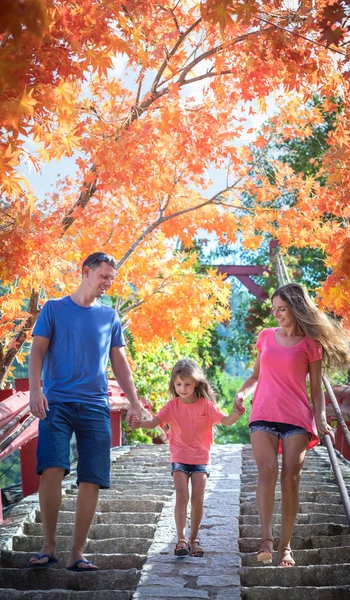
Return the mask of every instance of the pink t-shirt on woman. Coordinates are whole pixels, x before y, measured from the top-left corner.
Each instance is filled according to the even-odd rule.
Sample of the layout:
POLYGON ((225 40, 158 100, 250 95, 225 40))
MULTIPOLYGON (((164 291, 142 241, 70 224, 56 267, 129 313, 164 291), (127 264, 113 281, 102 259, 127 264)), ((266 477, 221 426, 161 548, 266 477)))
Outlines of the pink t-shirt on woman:
POLYGON ((170 426, 169 439, 171 462, 178 462, 186 464, 206 464, 210 463, 210 451, 212 443, 212 431, 213 425, 219 423, 225 415, 222 411, 209 400, 205 398, 200 398, 193 404, 184 404, 179 397, 177 397, 167 402, 163 408, 156 415, 164 425, 166 423, 170 426))
POLYGON ((250 422, 261 420, 296 425, 302 427, 312 434, 308 449, 314 447, 319 441, 312 408, 309 401, 306 384, 306 379, 309 372, 309 364, 322 359, 322 347, 306 336, 298 343, 293 346, 287 347, 282 346, 277 343, 275 337, 276 327, 260 331, 256 346, 260 353, 260 372, 257 387, 254 395, 250 422))

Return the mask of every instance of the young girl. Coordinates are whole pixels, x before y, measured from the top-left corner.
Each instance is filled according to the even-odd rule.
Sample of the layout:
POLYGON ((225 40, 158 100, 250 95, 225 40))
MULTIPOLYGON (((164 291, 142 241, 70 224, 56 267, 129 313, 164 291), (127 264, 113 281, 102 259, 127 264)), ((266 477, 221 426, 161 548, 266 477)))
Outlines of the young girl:
POLYGON ((212 429, 214 424, 220 423, 228 426, 234 424, 245 411, 242 407, 226 417, 216 404, 214 392, 200 367, 192 359, 185 359, 177 362, 172 370, 169 386, 169 393, 170 399, 154 418, 149 420, 135 421, 132 426, 152 429, 163 423, 168 423, 170 430, 169 439, 173 477, 176 494, 175 517, 178 539, 175 551, 176 556, 189 555, 199 557, 205 552, 199 545, 198 534, 203 512, 203 503, 206 480, 209 475, 210 451, 212 443, 212 429), (191 477, 191 523, 190 538, 187 542, 186 533, 187 507, 189 499, 188 481, 191 477))

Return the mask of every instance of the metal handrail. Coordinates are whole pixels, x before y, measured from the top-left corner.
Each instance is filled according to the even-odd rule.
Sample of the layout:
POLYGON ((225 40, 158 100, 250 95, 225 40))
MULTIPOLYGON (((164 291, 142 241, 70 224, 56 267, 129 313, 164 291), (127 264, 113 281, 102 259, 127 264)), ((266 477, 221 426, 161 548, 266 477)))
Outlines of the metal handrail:
POLYGON ((334 477, 338 486, 340 495, 343 503, 346 516, 349 527, 350 525, 350 499, 348 493, 338 462, 330 437, 327 435, 323 436, 323 440, 326 446, 328 452, 334 475, 334 477))

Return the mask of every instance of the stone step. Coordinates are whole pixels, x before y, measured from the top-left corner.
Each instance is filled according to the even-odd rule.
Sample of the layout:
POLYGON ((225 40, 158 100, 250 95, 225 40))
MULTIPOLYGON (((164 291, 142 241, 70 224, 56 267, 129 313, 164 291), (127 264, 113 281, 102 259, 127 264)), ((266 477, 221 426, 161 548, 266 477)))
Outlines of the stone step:
MULTIPOLYGON (((84 556, 94 564, 98 564, 99 570, 110 569, 126 570, 131 569, 141 569, 146 559, 146 554, 101 554, 103 553, 93 554, 86 553, 84 556)), ((33 552, 24 552, 2 551, 0 555, 0 567, 15 568, 23 569, 28 567, 29 560, 33 556, 33 552)), ((61 551, 57 553, 59 563, 51 568, 65 568, 68 562, 70 551, 61 551)))
MULTIPOLYGON (((350 535, 336 535, 332 536, 312 536, 303 538, 303 537, 292 536, 291 545, 293 550, 302 549, 332 548, 346 546, 350 546, 350 535)), ((261 538, 238 538, 240 552, 246 553, 257 552, 260 546, 261 538)))
POLYGON ((239 572, 241 579, 241 583, 244 587, 263 586, 281 586, 285 587, 306 586, 350 586, 350 564, 321 565, 280 568, 274 566, 250 568, 248 567, 240 567, 239 572))
MULTIPOLYGON (((117 538, 121 537, 130 538, 132 537, 149 539, 153 537, 156 528, 155 525, 121 524, 96 524, 91 526, 89 533, 89 539, 98 539, 117 538)), ((41 523, 26 523, 24 527, 24 534, 28 536, 43 536, 43 531, 41 523)), ((57 525, 57 536, 73 536, 74 524, 67 523, 63 523, 57 525)))
POLYGON ((350 586, 341 586, 337 585, 333 587, 326 586, 324 587, 314 587, 305 586, 301 587, 297 586, 293 587, 281 587, 277 586, 265 588, 266 587, 255 587, 249 588, 241 587, 241 600, 280 600, 284 599, 291 600, 349 600, 350 596, 350 586))
MULTIPOLYGON (((307 514, 298 514, 295 522, 296 524, 329 523, 335 523, 340 524, 347 525, 347 519, 345 514, 341 515, 335 515, 331 513, 309 513, 307 514)), ((260 520, 258 515, 241 515, 239 518, 239 523, 242 525, 260 525, 260 520)), ((274 520, 275 524, 281 524, 281 514, 274 515, 274 520)), ((330 506, 329 511, 333 510, 330 506)))
MULTIPOLYGON (((160 494, 156 494, 152 491, 148 489, 144 492, 140 491, 140 493, 134 494, 130 493, 130 489, 127 493, 125 492, 119 492, 116 490, 110 490, 106 493, 101 493, 99 497, 99 505, 104 502, 121 502, 125 503, 137 501, 148 502, 161 502, 165 503, 168 499, 170 494, 164 495, 160 494)), ((67 501, 71 501, 76 502, 77 492, 73 491, 72 493, 67 494, 63 496, 62 503, 63 504, 67 501)))
MULTIPOLYGON (((330 493, 335 495, 339 493, 339 490, 336 484, 330 484, 315 482, 311 483, 305 480, 302 480, 299 487, 301 493, 309 492, 330 493)), ((242 498, 244 494, 255 494, 256 490, 256 484, 253 485, 242 485, 242 498)), ((280 485, 276 485, 276 495, 278 495, 281 490, 280 485)))
MULTIPOLYGON (((328 564, 335 564, 350 563, 350 546, 344 546, 346 547, 324 548, 301 550, 294 550, 294 556, 297 566, 319 565, 328 564)), ((258 563, 256 559, 256 552, 252 553, 241 553, 242 566, 255 567, 261 566, 261 563, 258 563)), ((273 564, 276 564, 277 560, 277 552, 274 552, 273 557, 273 564)))
MULTIPOLYGON (((164 505, 164 502, 153 500, 129 499, 131 500, 121 499, 102 499, 98 501, 97 510, 99 512, 149 512, 160 513, 164 505)), ((60 511, 74 511, 76 502, 74 498, 63 498, 60 511)))
POLYGON ((93 573, 83 573, 71 572, 66 569, 32 569, 21 569, 20 576, 18 569, 4 568, 0 570, 0 588, 14 588, 18 590, 32 590, 68 589, 76 591, 87 590, 98 590, 135 589, 139 578, 139 573, 136 569, 120 570, 97 571, 93 573))
MULTIPOLYGON (((345 525, 332 523, 326 522, 328 523, 304 524, 295 524, 293 531, 293 535, 297 537, 302 537, 307 538, 310 536, 331 536, 338 535, 336 536, 350 534, 350 528, 347 524, 345 525)), ((260 527, 255 525, 240 525, 240 537, 255 537, 260 534, 260 527)), ((281 533, 281 525, 274 525, 273 530, 273 534, 275 537, 279 537, 281 533)))
MULTIPOLYGON (((334 504, 332 503, 328 504, 313 502, 301 502, 298 509, 299 513, 304 514, 311 512, 315 512, 324 514, 328 514, 330 507, 333 514, 344 515, 344 508, 342 504, 334 504)), ((257 515, 258 513, 256 501, 252 501, 248 502, 241 503, 241 515, 257 515)), ((274 515, 281 515, 281 501, 275 503, 275 508, 274 515)))
POLYGON ((1 600, 131 600, 133 596, 133 592, 125 590, 110 590, 76 591, 59 589, 19 591, 15 589, 0 589, 0 596, 1 600))
MULTIPOLYGON (((322 492, 318 493, 317 491, 313 492, 309 492, 301 490, 299 498, 301 502, 314 502, 327 504, 328 506, 331 504, 341 504, 341 499, 340 494, 330 493, 326 492, 322 492)), ((253 501, 255 498, 255 492, 248 492, 250 493, 241 492, 241 502, 253 501)), ((275 502, 281 502, 281 492, 276 490, 275 498, 275 502)))
MULTIPOLYGON (((92 540, 88 540, 86 551, 89 553, 109 553, 146 554, 148 550, 152 540, 143 538, 139 539, 135 538, 107 538, 109 539, 92 540)), ((42 537, 30 536, 32 537, 18 536, 14 536, 13 541, 13 550, 25 552, 37 552, 42 543, 42 537)), ((57 536, 57 552, 70 550, 71 544, 71 536, 57 536)))
MULTIPOLYGON (((158 517, 158 513, 144 512, 146 513, 138 512, 140 513, 130 512, 111 512, 107 513, 96 513, 92 524, 105 524, 109 523, 114 524, 119 524, 123 523, 130 524, 147 524, 151 525, 155 523, 158 517)), ((75 512, 71 511, 63 511, 59 513, 58 523, 74 523, 75 519, 75 512)), ((41 517, 40 512, 38 512, 36 522, 41 523, 41 517)))

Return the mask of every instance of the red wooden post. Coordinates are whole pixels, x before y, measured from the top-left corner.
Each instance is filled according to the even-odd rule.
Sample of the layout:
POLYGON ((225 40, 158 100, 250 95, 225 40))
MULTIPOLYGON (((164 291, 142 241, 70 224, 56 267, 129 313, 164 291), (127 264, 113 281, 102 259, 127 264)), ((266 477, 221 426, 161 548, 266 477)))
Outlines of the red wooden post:
POLYGON ((16 393, 14 389, 13 388, 9 388, 7 389, 1 389, 0 392, 0 401, 2 401, 8 398, 16 393))
POLYGON ((111 431, 111 447, 116 447, 122 445, 122 440, 121 417, 121 411, 111 411, 110 415, 111 431))
POLYGON ((20 460, 21 468, 22 488, 23 498, 38 491, 39 487, 40 476, 36 472, 36 456, 37 438, 35 437, 20 448, 20 460))

